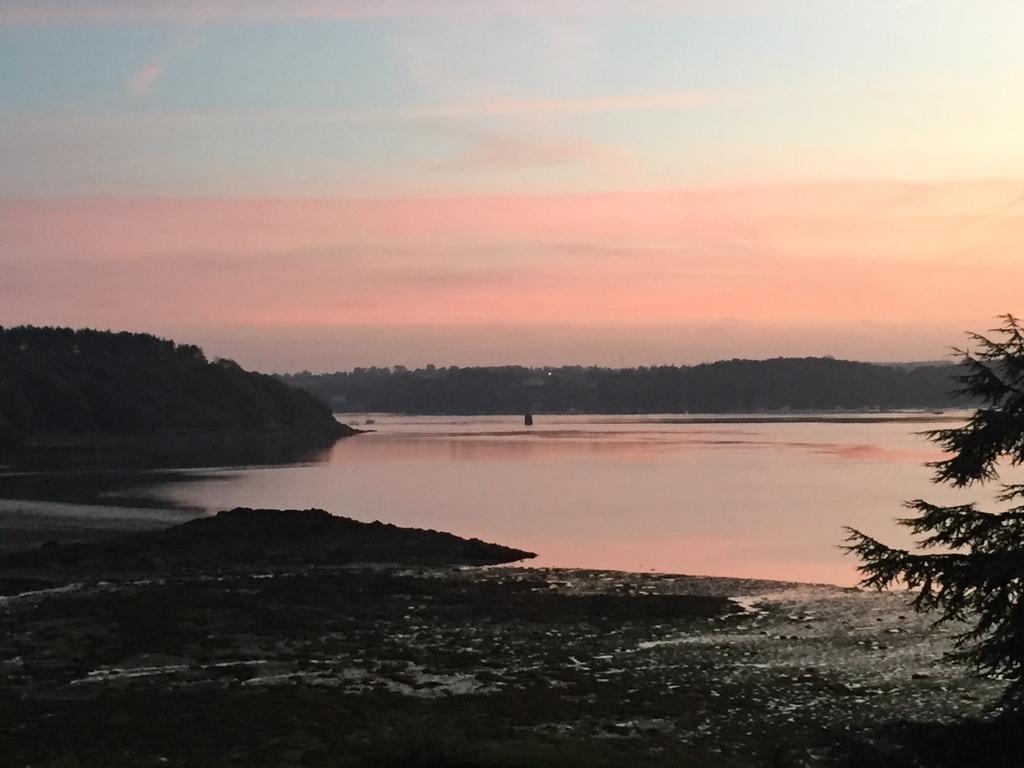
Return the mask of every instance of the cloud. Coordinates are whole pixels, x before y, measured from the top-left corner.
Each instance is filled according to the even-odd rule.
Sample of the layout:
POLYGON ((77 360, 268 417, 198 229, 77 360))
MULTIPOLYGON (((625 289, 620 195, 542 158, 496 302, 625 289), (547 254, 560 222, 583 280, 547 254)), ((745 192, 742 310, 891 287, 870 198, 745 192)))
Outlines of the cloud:
POLYGON ((769 6, 767 0, 586 0, 558 0, 554 3, 529 0, 295 0, 181 0, 171 3, 159 0, 4 0, 0 7, 0 25, 19 26, 40 25, 119 24, 198 24, 244 22, 274 23, 295 20, 381 18, 526 16, 535 17, 637 14, 725 13, 763 9, 769 6))
POLYGON ((128 75, 125 82, 128 91, 135 96, 144 96, 149 94, 153 89, 156 83, 163 75, 167 68, 167 62, 156 58, 128 75))
POLYGON ((198 33, 194 31, 181 36, 169 47, 156 53, 148 61, 128 75, 125 80, 125 86, 129 93, 137 97, 143 97, 150 94, 169 68, 172 62, 187 52, 196 48, 200 45, 201 39, 198 33))
POLYGON ((377 115, 409 119, 443 119, 469 117, 497 117, 522 115, 644 110, 686 109, 720 103, 736 98, 741 94, 730 92, 699 91, 679 91, 587 98, 533 99, 512 99, 472 102, 456 105, 436 105, 402 108, 390 112, 382 111, 377 115))
POLYGON ((629 161, 629 156, 622 150, 581 139, 555 139, 503 136, 491 136, 476 140, 450 157, 429 166, 432 170, 439 171, 477 170, 482 171, 515 171, 529 168, 571 165, 604 166, 621 166, 629 161))
MULTIPOLYGON (((861 334, 868 356, 898 358, 895 348, 880 346, 912 333, 892 328, 933 327, 944 345, 958 341, 960 328, 980 327, 998 311, 1018 311, 1024 270, 1018 254, 1024 226, 1015 206, 1020 196, 1020 180, 1003 182, 799 184, 588 195, 312 200, 115 200, 0 203, 0 325, 27 322, 157 329, 227 327, 358 329, 384 325, 411 339, 425 326, 478 329, 500 324, 545 326, 543 338, 572 337, 568 329, 604 325, 630 350, 652 338, 643 328, 679 328, 730 317, 760 336, 744 354, 767 354, 812 349, 787 342, 783 349, 766 328, 790 327, 792 342, 803 333, 815 334, 814 352, 840 354, 835 336, 868 321, 880 325, 861 334), (976 250, 967 256, 956 255, 974 242, 976 250)), ((642 360, 693 352, 668 333, 642 360)), ((726 354, 717 329, 709 346, 715 355, 726 354)), ((575 359, 570 346, 550 361, 575 359)), ((266 361, 280 360, 268 344, 266 361)))
MULTIPOLYGON (((748 94, 738 91, 699 91, 695 90, 628 94, 597 97, 577 97, 534 99, 471 100, 458 103, 413 104, 396 107, 304 110, 300 109, 278 110, 273 109, 178 111, 167 110, 125 113, 113 112, 26 112, 6 115, 7 126, 20 127, 33 134, 43 125, 53 129, 55 120, 77 132, 98 126, 107 127, 137 123, 164 125, 201 124, 207 122, 265 122, 305 124, 400 122, 438 122, 463 120, 634 111, 673 111, 695 109, 727 103, 746 98, 748 94)), ((159 79, 169 65, 171 57, 161 53, 127 76, 126 84, 137 78, 145 81, 147 76, 159 79), (160 70, 148 75, 149 69, 160 70)))
MULTIPOLYGON (((559 82, 584 82, 590 69, 600 60, 607 31, 593 15, 573 18, 543 13, 509 25, 509 20, 492 17, 468 18, 456 15, 392 25, 387 34, 388 48, 420 92, 438 101, 457 101, 515 93, 515 83, 530 81, 546 82, 555 74, 559 82), (487 71, 487 77, 481 81, 482 71, 487 71), (500 39, 495 36, 501 28, 500 39)), ((486 1, 472 7, 487 7, 486 1)), ((527 1, 519 10, 530 7, 527 1)))
POLYGON ((646 260, 656 248, 662 261, 687 250, 706 251, 714 244, 728 244, 734 251, 824 260, 874 260, 932 265, 985 242, 985 262, 980 253, 956 264, 974 269, 1000 265, 1024 268, 1018 251, 1024 229, 1020 206, 1021 180, 998 181, 798 183, 659 190, 597 194, 542 194, 326 199, 110 199, 44 202, 0 200, 0 268, 6 259, 24 258, 38 261, 69 256, 125 260, 184 253, 252 254, 380 244, 415 249, 459 245, 471 253, 480 244, 504 244, 517 253, 546 244, 589 249, 579 257, 619 260, 643 246, 646 260))

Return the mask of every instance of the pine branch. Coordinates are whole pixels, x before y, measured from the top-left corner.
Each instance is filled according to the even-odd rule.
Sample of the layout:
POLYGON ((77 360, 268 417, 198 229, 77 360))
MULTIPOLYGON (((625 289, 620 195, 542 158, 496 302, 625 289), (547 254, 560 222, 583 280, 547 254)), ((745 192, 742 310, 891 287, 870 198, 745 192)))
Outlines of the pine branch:
MULTIPOLYGON (((915 611, 938 614, 935 625, 955 620, 973 622, 967 629, 954 636, 954 651, 950 656, 966 662, 979 672, 1002 675, 1011 681, 1002 702, 1009 712, 1024 713, 1024 504, 996 513, 982 511, 974 504, 939 506, 917 498, 904 506, 917 514, 898 520, 918 538, 916 553, 890 547, 850 527, 842 548, 860 558, 861 587, 886 589, 900 583, 917 592, 912 602, 915 611)), ((934 482, 960 487, 995 480, 1000 463, 1024 464, 1024 329, 1014 315, 1003 315, 1002 324, 987 335, 969 334, 975 351, 959 351, 964 372, 959 376, 960 393, 982 403, 961 427, 928 431, 925 435, 951 455, 931 464, 934 482)), ((1004 484, 997 498, 1006 505, 1024 499, 1024 484, 1004 484)))
POLYGON ((983 551, 993 545, 997 548, 1024 544, 1024 508, 1017 508, 998 513, 991 513, 978 510, 974 504, 951 506, 938 506, 917 498, 903 505, 919 512, 918 516, 898 519, 899 523, 909 528, 916 536, 932 530, 931 535, 919 541, 919 547, 926 549, 941 547, 955 550, 969 547, 983 551))

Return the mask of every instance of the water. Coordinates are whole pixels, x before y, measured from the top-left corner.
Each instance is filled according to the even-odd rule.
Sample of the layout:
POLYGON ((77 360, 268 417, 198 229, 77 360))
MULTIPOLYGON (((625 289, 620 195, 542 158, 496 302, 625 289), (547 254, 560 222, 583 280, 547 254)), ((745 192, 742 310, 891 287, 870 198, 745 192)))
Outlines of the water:
MULTIPOLYGON (((524 428, 521 417, 418 417, 373 415, 375 432, 340 441, 323 464, 224 471, 186 484, 169 484, 149 491, 171 501, 213 511, 234 506, 317 507, 365 521, 377 519, 402 525, 441 529, 538 552, 537 565, 671 572, 854 584, 856 562, 839 551, 844 525, 853 525, 890 543, 909 544, 906 532, 894 524, 903 500, 920 497, 940 502, 961 501, 979 496, 932 485, 924 463, 942 457, 917 431, 950 424, 937 417, 898 417, 896 421, 706 423, 662 417, 537 416, 535 427, 524 428)), ((342 420, 362 427, 367 415, 341 416, 342 420)))

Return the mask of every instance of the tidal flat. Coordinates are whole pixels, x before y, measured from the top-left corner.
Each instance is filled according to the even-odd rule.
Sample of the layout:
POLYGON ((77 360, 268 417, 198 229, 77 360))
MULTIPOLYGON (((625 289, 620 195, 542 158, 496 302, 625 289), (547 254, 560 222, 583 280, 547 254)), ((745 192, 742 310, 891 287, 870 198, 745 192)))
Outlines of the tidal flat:
POLYGON ((1014 729, 978 721, 996 701, 1003 685, 940 660, 958 626, 936 628, 910 610, 906 594, 879 594, 828 586, 672 575, 512 567, 458 568, 354 565, 310 568, 268 566, 253 568, 210 568, 86 577, 69 582, 41 572, 7 571, 0 586, 0 753, 11 766, 633 766, 960 765, 977 749, 987 749, 988 765, 1012 765, 1014 729))

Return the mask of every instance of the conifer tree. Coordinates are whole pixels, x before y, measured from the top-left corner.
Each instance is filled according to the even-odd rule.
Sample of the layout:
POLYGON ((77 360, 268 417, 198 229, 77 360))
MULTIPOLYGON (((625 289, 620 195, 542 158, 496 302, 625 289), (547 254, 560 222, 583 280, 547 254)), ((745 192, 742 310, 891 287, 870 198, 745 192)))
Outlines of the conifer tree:
POLYGON ((960 488, 1000 481, 998 500, 1005 508, 1000 511, 983 511, 974 503, 943 507, 918 498, 904 505, 916 514, 899 521, 918 537, 918 550, 913 552, 890 547, 849 527, 846 549, 861 558, 862 586, 883 589, 902 583, 917 591, 913 604, 918 612, 938 614, 937 624, 954 620, 968 622, 969 629, 957 635, 954 657, 965 661, 978 672, 1002 676, 1010 682, 1002 701, 1006 712, 1024 713, 1024 484, 1001 482, 998 469, 1024 465, 1024 325, 1012 315, 1003 315, 1001 325, 986 335, 968 334, 973 350, 955 350, 964 365, 959 393, 979 405, 962 427, 929 431, 927 437, 948 452, 948 458, 929 464, 934 470, 934 481, 960 488))

